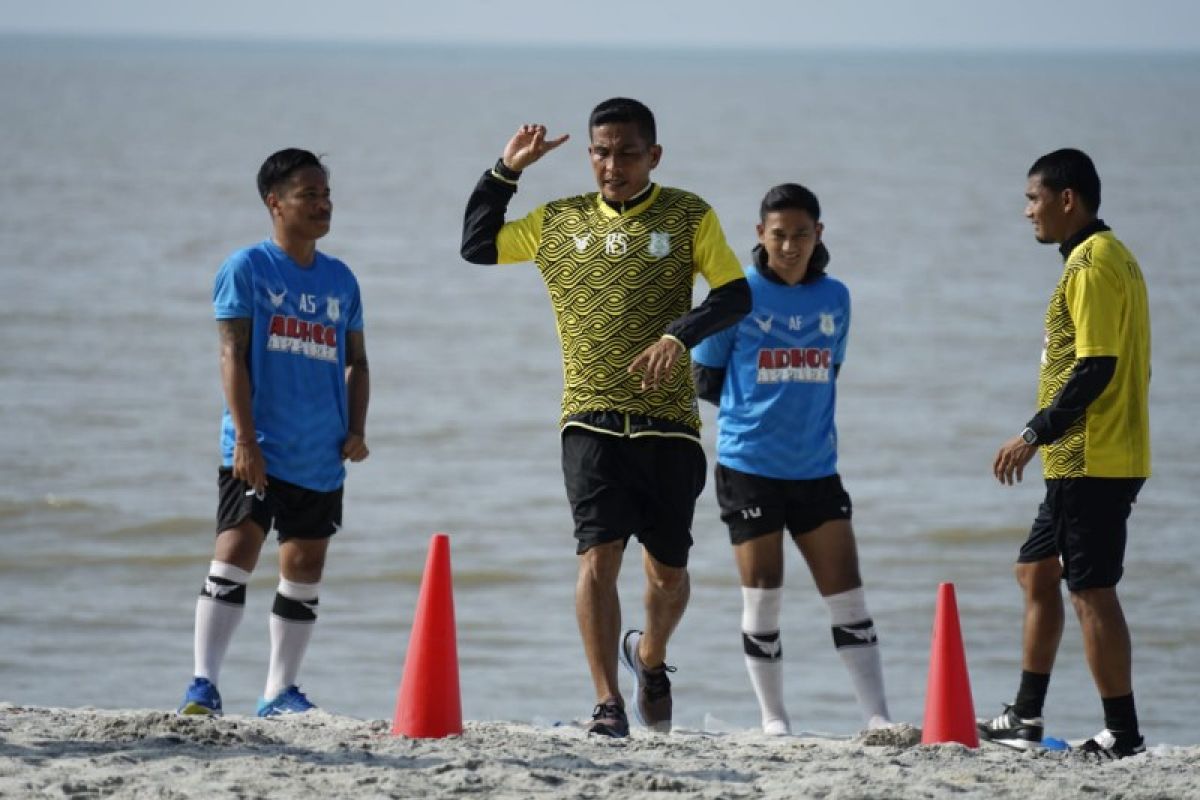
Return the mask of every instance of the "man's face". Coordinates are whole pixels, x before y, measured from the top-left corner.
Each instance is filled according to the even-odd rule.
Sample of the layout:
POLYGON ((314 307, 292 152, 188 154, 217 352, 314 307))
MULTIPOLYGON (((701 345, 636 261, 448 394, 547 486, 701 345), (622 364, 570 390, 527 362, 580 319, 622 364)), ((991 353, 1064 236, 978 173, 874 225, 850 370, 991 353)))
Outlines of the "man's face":
POLYGON ((589 151, 593 170, 599 190, 605 199, 614 202, 624 202, 635 196, 649 184, 651 171, 658 165, 662 151, 661 146, 648 144, 634 123, 608 123, 591 128, 589 151))
POLYGON ((330 231, 332 208, 331 195, 327 178, 323 170, 315 166, 297 170, 290 179, 268 195, 267 203, 276 224, 281 226, 289 235, 312 240, 320 239, 330 231))
POLYGON ((811 256, 820 239, 824 227, 812 218, 808 212, 801 209, 784 209, 769 212, 757 227, 759 241, 766 251, 769 267, 790 286, 799 283, 805 276, 811 256))
POLYGON ((1040 174, 1035 174, 1029 177, 1025 195, 1027 202, 1024 214, 1033 224, 1035 238, 1043 244, 1064 242, 1069 223, 1068 216, 1074 193, 1069 190, 1056 191, 1047 187, 1042 183, 1040 174))

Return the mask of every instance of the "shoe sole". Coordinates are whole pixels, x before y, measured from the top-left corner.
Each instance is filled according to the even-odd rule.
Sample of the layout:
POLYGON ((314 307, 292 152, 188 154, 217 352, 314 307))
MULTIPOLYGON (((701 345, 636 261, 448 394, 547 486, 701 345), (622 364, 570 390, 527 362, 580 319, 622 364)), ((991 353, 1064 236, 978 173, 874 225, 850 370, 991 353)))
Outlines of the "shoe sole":
POLYGON ((1084 758, 1098 758, 1101 763, 1142 755, 1147 752, 1144 743, 1132 752, 1119 753, 1114 751, 1099 752, 1086 750, 1088 743, 1094 741, 1091 739, 1083 739, 1075 741, 1064 742, 1065 749, 1077 757, 1084 758))
POLYGON ((623 637, 619 653, 621 663, 627 668, 634 678, 634 700, 632 704, 635 717, 642 726, 656 733, 670 733, 672 725, 671 720, 649 723, 644 719, 637 699, 640 697, 641 685, 641 675, 634 662, 634 656, 631 652, 632 648, 636 648, 640 642, 643 631, 629 630, 623 637), (629 642, 634 636, 636 639, 631 648, 629 642))
POLYGON ((635 718, 644 726, 648 725, 643 718, 637 700, 640 693, 641 684, 639 672, 632 660, 629 643, 631 638, 636 636, 637 640, 633 645, 635 648, 640 641, 641 631, 629 630, 623 636, 619 650, 619 659, 621 663, 631 674, 634 680, 634 694, 633 710, 635 718))
POLYGON ((762 726, 762 732, 768 736, 791 736, 790 725, 781 721, 774 721, 762 726))
POLYGON ((301 710, 274 710, 264 713, 256 712, 256 716, 260 718, 268 718, 284 716, 295 716, 309 713, 318 710, 314 706, 313 708, 301 710))
POLYGON ((207 707, 195 702, 188 702, 177 711, 177 715, 182 716, 222 716, 221 712, 207 707))
POLYGON ((1039 749, 1044 747, 1043 743, 1025 740, 1015 739, 989 739, 980 733, 980 741, 1020 751, 1027 751, 1033 749, 1039 749))
POLYGON ((1091 751, 1085 751, 1081 749, 1071 748, 1068 752, 1077 760, 1102 764, 1134 757, 1145 754, 1145 750, 1137 751, 1132 753, 1116 754, 1110 754, 1091 751))
POLYGON ((593 724, 587 728, 588 735, 602 736, 609 738, 628 738, 629 734, 628 731, 621 731, 605 724, 593 724))

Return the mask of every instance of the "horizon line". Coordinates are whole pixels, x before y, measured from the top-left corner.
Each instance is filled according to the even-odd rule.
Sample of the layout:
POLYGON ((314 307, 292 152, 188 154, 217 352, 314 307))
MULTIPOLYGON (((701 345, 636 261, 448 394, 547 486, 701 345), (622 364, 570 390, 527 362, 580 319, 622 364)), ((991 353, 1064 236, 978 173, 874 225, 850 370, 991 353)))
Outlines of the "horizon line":
POLYGON ((1125 56, 1200 57, 1200 48, 1137 46, 1072 46, 991 44, 985 45, 962 45, 903 43, 882 44, 850 43, 811 45, 759 44, 748 42, 717 42, 713 41, 667 42, 640 41, 618 44, 577 40, 511 40, 500 42, 465 38, 412 38, 369 36, 276 36, 235 32, 215 33, 89 31, 9 29, 0 28, 0 38, 7 40, 152 43, 232 45, 253 43, 278 46, 361 47, 379 48, 426 47, 464 49, 519 50, 540 49, 549 51, 582 48, 594 51, 657 51, 666 54, 689 54, 758 52, 765 54, 826 53, 853 54, 1005 55, 1018 54, 1054 55, 1063 57, 1108 55, 1125 56))

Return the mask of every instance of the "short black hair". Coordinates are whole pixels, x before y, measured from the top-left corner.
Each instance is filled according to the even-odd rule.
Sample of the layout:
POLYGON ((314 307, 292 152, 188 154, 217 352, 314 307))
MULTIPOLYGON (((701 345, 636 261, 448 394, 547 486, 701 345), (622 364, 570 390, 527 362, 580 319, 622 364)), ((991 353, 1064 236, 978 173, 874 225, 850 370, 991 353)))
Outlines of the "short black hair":
POLYGON ((1098 212, 1101 202, 1101 182, 1093 162, 1087 154, 1080 150, 1072 148, 1063 148, 1044 155, 1037 159, 1029 171, 1027 177, 1039 176, 1042 184, 1053 191, 1060 192, 1069 188, 1078 195, 1085 209, 1094 214, 1098 212))
POLYGON ((317 155, 309 151, 295 148, 288 148, 273 153, 263 163, 257 175, 257 184, 261 199, 265 202, 269 194, 290 179, 295 172, 314 166, 319 169, 328 177, 328 170, 317 155))
POLYGON ((631 123, 637 126, 639 132, 649 145, 657 144, 656 125, 654 115, 646 105, 634 99, 621 97, 616 97, 603 101, 594 108, 589 119, 589 138, 592 130, 598 126, 614 123, 631 123))
POLYGON ((791 209, 803 210, 809 214, 815 222, 820 220, 820 204, 815 194, 805 186, 794 183, 783 183, 775 186, 768 190, 760 205, 760 221, 765 221, 766 216, 772 212, 791 209))

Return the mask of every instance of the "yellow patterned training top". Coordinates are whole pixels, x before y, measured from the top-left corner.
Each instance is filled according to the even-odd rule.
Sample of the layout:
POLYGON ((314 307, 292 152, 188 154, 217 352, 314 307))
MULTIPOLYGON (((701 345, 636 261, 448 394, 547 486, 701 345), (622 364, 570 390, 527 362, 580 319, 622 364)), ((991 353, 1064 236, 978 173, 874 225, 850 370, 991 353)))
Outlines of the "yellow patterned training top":
POLYGON ((1150 371, 1150 322, 1145 281, 1135 257, 1109 230, 1090 235, 1071 252, 1045 315, 1046 332, 1038 392, 1038 408, 1048 407, 1072 375, 1077 359, 1098 356, 1116 356, 1116 371, 1107 387, 1058 441, 1041 448, 1045 478, 1103 477, 1122 478, 1150 477, 1148 390, 1150 371))
POLYGON ((701 198, 684 190, 655 186, 648 200, 620 214, 594 193, 557 200, 538 207, 524 218, 506 223, 496 239, 500 264, 535 260, 547 287, 555 314, 562 350, 564 377, 562 420, 584 411, 614 411, 653 417, 701 428, 688 357, 686 353, 670 378, 656 389, 642 391, 640 375, 628 373, 629 364, 646 348, 662 336, 668 324, 692 310, 694 275, 699 272, 712 290, 743 276, 740 264, 727 243, 715 213, 701 198))

